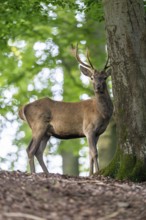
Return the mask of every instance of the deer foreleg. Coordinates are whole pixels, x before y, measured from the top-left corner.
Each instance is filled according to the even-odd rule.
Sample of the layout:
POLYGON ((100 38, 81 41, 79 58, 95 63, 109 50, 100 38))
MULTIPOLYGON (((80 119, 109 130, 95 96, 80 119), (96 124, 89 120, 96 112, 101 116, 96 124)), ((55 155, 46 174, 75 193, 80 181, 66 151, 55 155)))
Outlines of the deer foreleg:
POLYGON ((89 164, 90 162, 89 169, 89 175, 90 177, 93 173, 93 169, 94 167, 93 166, 94 164, 91 151, 89 149, 89 164))
POLYGON ((97 143, 98 137, 97 137, 93 134, 89 135, 88 135, 87 139, 88 139, 89 146, 90 162, 90 166, 89 175, 92 175, 94 170, 95 167, 95 172, 98 172, 99 170, 98 158, 98 154, 96 145, 97 143))

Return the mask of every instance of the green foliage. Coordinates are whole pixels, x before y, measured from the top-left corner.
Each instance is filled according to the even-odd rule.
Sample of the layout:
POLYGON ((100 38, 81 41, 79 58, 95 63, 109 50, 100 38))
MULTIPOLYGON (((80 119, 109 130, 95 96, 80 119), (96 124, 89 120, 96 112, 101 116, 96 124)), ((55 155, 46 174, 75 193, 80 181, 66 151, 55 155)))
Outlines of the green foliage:
MULTIPOLYGON (((103 12, 101 2, 101 0, 96 1, 88 0, 84 0, 86 1, 77 4, 75 1, 59 0, 44 0, 40 2, 39 0, 27 0, 29 1, 21 0, 1 0, 0 5, 0 28, 1 26, 0 41, 1 49, 5 49, 7 45, 9 38, 14 40, 19 38, 19 36, 23 36, 23 39, 27 39, 35 35, 35 40, 44 40, 47 36, 47 35, 51 34, 49 30, 49 23, 54 20, 54 27, 57 26, 56 21, 57 15, 53 14, 55 8, 58 14, 59 11, 59 16, 65 12, 67 12, 66 17, 66 22, 70 23, 70 19, 67 18, 72 16, 69 15, 72 13, 72 15, 77 13, 77 10, 82 12, 85 11, 90 18, 91 15, 91 19, 99 20, 103 20, 103 12), (50 17, 48 15, 50 11, 50 17), (81 3, 83 5, 81 8, 81 3)), ((61 18, 60 21, 61 23, 61 18)))
POLYGON ((98 20, 100 22, 104 20, 104 17, 102 4, 102 0, 86 0, 84 1, 85 5, 85 9, 84 9, 85 11, 91 18, 96 20, 96 21, 98 20))

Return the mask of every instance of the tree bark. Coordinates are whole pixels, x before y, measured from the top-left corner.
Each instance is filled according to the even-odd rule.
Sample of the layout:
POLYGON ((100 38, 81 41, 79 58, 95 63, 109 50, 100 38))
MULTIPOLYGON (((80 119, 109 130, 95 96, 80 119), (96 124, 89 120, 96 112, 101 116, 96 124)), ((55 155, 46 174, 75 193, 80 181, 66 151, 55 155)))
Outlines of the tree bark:
POLYGON ((114 100, 115 114, 118 136, 118 148, 113 161, 104 171, 105 174, 121 179, 128 178, 136 181, 146 180, 146 20, 143 2, 143 0, 103 0, 107 38, 108 51, 112 68, 112 76, 114 100))

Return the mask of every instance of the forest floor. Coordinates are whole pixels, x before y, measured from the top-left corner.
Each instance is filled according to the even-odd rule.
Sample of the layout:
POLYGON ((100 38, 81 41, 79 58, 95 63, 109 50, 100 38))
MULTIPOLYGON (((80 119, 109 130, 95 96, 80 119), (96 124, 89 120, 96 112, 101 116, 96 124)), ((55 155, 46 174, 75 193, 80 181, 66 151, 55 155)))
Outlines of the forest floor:
POLYGON ((4 171, 0 171, 0 220, 73 220, 112 220, 110 219, 118 220, 146 220, 146 182, 140 183, 134 183, 126 181, 118 181, 107 177, 97 176, 88 178, 84 177, 73 177, 65 175, 54 174, 50 174, 46 177, 44 173, 34 174, 23 173, 18 171, 12 172, 4 171))

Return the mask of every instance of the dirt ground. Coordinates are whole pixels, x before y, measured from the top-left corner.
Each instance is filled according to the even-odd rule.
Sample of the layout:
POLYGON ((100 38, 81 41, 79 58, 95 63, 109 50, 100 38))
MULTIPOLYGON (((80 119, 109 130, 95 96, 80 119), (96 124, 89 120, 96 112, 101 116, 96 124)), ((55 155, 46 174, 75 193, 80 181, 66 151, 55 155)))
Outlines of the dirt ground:
POLYGON ((0 220, 52 220, 73 220, 71 219, 80 220, 108 220, 112 219, 117 220, 146 220, 146 183, 135 183, 124 181, 116 181, 112 179, 99 176, 87 178, 83 177, 74 177, 56 174, 50 174, 46 177, 43 173, 36 174, 30 175, 32 174, 23 173, 18 171, 14 172, 0 171, 0 220))

